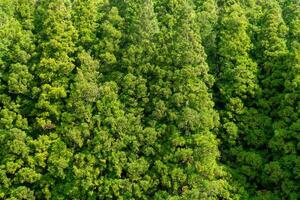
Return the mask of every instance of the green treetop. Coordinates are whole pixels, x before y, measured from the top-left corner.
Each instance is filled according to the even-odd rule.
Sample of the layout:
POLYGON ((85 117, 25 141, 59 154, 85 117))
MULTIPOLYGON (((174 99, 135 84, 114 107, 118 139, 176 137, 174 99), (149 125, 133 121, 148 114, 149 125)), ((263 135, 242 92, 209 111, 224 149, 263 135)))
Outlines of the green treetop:
POLYGON ((197 18, 192 1, 181 0, 179 1, 166 1, 155 1, 155 10, 158 19, 160 31, 155 62, 156 66, 153 70, 152 80, 149 83, 150 100, 152 108, 149 118, 151 122, 160 131, 160 138, 157 143, 157 155, 160 159, 155 164, 156 176, 160 176, 160 191, 156 195, 157 199, 173 198, 202 199, 216 199, 221 196, 227 198, 227 194, 225 190, 227 184, 223 177, 223 171, 216 161, 219 155, 215 137, 211 131, 218 122, 218 117, 213 108, 212 95, 208 92, 214 79, 208 74, 208 66, 205 61, 206 57, 201 42, 199 31, 199 27, 196 22, 197 18), (214 178, 217 173, 220 178, 214 178), (207 165, 211 167, 207 170, 207 165))
POLYGON ((35 75, 37 77, 37 86, 32 89, 33 95, 37 98, 36 109, 32 114, 36 116, 37 128, 44 129, 49 125, 54 127, 56 122, 58 122, 64 106, 64 99, 68 96, 69 83, 72 76, 74 67, 72 55, 75 51, 75 44, 74 44, 77 34, 72 24, 71 17, 71 5, 69 1, 58 1, 55 0, 51 1, 39 1, 36 13, 38 15, 36 32, 37 30, 39 38, 38 51, 39 49, 38 62, 35 68, 35 75))

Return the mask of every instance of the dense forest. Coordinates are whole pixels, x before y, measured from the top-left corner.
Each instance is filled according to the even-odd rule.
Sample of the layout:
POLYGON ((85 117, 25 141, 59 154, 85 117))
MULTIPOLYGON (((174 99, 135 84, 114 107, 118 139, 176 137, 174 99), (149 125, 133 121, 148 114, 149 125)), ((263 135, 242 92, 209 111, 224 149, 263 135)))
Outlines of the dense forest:
POLYGON ((190 200, 300 200, 300 0, 0 0, 0 199, 14 200, 25 199, 43 199, 190 200))

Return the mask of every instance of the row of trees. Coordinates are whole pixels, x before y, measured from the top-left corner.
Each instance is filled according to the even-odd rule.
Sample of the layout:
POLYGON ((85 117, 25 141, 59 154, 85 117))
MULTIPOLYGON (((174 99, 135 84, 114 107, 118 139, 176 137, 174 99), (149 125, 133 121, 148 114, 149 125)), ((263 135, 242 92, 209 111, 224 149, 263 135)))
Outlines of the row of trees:
POLYGON ((300 198, 300 159, 299 155, 300 109, 300 1, 293 0, 92 0, 0 0, 0 199, 171 199, 263 199, 268 200, 300 198))

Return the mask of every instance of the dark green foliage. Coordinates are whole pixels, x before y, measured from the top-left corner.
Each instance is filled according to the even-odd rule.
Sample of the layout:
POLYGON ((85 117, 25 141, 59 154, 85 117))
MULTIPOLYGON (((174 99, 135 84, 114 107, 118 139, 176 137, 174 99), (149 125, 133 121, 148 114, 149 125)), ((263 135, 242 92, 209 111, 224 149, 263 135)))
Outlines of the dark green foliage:
POLYGON ((200 29, 200 33, 202 41, 202 44, 208 57, 207 61, 213 71, 215 70, 216 66, 216 44, 217 30, 216 32, 218 21, 218 9, 216 0, 194 0, 194 3, 196 7, 195 12, 196 10, 197 18, 197 23, 199 23, 200 29))
POLYGON ((300 159, 299 154, 300 112, 300 1, 294 0, 70 0, 0 0, 0 199, 111 199, 198 200, 237 199, 271 200, 288 199, 295 200, 300 198, 300 159))
MULTIPOLYGON (((257 139, 264 140, 260 136, 261 132, 254 130, 263 126, 260 121, 264 117, 257 112, 255 105, 255 98, 260 92, 257 77, 258 69, 257 64, 250 58, 251 41, 247 31, 249 27, 245 12, 239 3, 232 3, 220 6, 219 21, 217 44, 217 60, 218 60, 216 72, 216 99, 217 105, 220 111, 221 121, 222 126, 220 130, 220 136, 222 139, 221 149, 223 154, 223 161, 232 168, 235 178, 249 177, 249 181, 259 175, 255 173, 260 169, 261 155, 256 153, 252 146, 257 145, 257 139)), ((245 184, 243 180, 238 180, 239 184, 245 184)))
POLYGON ((283 11, 284 17, 289 30, 287 40, 287 45, 289 49, 289 53, 286 60, 285 67, 286 72, 284 74, 283 94, 280 97, 279 105, 276 111, 276 119, 273 124, 274 131, 274 135, 269 142, 269 146, 275 155, 273 159, 277 162, 282 174, 280 179, 278 181, 286 197, 292 199, 300 198, 299 171, 299 159, 300 161, 299 152, 299 111, 300 94, 299 81, 299 66, 300 34, 299 30, 300 20, 300 2, 296 1, 287 1, 283 11))
POLYGON ((163 192, 171 191, 174 196, 180 195, 179 188, 185 199, 215 199, 219 197, 230 198, 226 190, 227 184, 222 177, 225 174, 215 161, 219 155, 216 148, 217 142, 212 132, 213 128, 218 124, 218 115, 213 109, 212 95, 208 92, 213 82, 213 77, 208 74, 208 67, 205 61, 206 57, 201 42, 196 14, 193 10, 193 2, 184 0, 176 2, 167 0, 158 2, 155 6, 156 13, 161 13, 158 17, 159 26, 161 33, 158 37, 158 46, 156 62, 156 66, 153 70, 149 89, 151 106, 153 110, 149 113, 151 121, 157 128, 161 129, 161 137, 159 141, 161 147, 157 151, 157 155, 162 157, 159 165, 159 175, 165 178, 162 183, 163 192), (171 171, 170 178, 163 172, 160 168, 165 168, 171 171), (202 188, 202 191, 197 191, 197 188, 202 188), (212 149, 207 153, 206 148, 212 149), (175 174, 178 180, 174 179, 175 174))
MULTIPOLYGON (((300 180, 295 173, 297 170, 297 160, 299 160, 297 153, 297 135, 295 138, 295 129, 290 130, 291 125, 298 120, 297 107, 298 102, 292 106, 288 91, 292 90, 294 95, 298 93, 294 86, 288 85, 297 72, 289 72, 295 67, 293 50, 287 48, 290 35, 282 16, 282 10, 277 1, 262 2, 256 5, 254 1, 243 4, 245 10, 255 9, 255 11, 247 13, 251 24, 249 31, 252 40, 253 48, 250 54, 257 63, 258 67, 258 73, 254 74, 259 81, 259 86, 262 90, 258 90, 255 96, 247 94, 245 104, 249 108, 245 115, 235 114, 233 116, 238 117, 239 127, 231 130, 241 134, 237 137, 239 145, 231 150, 224 159, 232 167, 239 183, 241 183, 250 190, 249 195, 259 199, 299 199, 298 189, 300 184, 295 183, 300 180)), ((293 12, 290 10, 286 17, 291 17, 293 12)), ((287 3, 282 9, 290 9, 287 3)), ((227 80, 219 88, 223 88, 224 84, 231 82, 227 80)), ((230 43, 227 40, 225 43, 227 49, 230 43)), ((293 23, 291 18, 285 21, 289 23, 293 23)), ((225 138, 224 141, 227 142, 229 138, 225 138)), ((231 93, 225 92, 226 96, 231 93)), ((243 75, 239 73, 239 78, 243 75)))

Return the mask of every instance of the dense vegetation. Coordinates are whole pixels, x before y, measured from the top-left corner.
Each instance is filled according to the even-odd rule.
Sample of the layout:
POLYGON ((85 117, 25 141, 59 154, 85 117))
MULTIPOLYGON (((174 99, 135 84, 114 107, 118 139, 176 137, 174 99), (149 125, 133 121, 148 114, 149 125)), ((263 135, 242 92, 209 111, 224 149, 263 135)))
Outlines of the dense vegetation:
POLYGON ((113 199, 194 200, 243 199, 263 200, 300 199, 300 0, 0 0, 0 199, 113 199))

